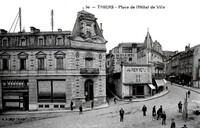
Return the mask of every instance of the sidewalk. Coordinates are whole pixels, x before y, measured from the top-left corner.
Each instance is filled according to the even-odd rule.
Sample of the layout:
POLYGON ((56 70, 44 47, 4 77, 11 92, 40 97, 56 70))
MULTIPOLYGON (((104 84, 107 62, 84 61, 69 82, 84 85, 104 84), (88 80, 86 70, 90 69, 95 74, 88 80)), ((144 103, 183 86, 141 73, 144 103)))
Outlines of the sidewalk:
MULTIPOLYGON (((2 116, 3 115, 20 115, 35 114, 39 114, 54 113, 59 113, 74 112, 79 112, 79 108, 75 108, 72 112, 70 109, 64 110, 65 109, 61 110, 45 110, 31 111, 13 111, 3 112, 2 116)), ((83 112, 84 111, 96 110, 105 108, 109 107, 108 103, 104 103, 106 104, 103 104, 99 106, 94 107, 93 109, 89 108, 83 108, 83 112)))
POLYGON ((185 89, 186 89, 200 94, 200 88, 193 87, 184 85, 181 85, 174 83, 171 84, 185 89))

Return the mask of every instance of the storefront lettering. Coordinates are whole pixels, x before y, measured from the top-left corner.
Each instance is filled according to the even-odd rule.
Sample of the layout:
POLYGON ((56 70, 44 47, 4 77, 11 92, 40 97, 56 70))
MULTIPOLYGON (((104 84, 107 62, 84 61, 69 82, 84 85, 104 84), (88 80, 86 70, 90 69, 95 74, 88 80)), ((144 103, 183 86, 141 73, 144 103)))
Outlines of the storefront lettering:
POLYGON ((134 67, 132 68, 127 68, 127 72, 147 72, 147 69, 145 68, 140 68, 134 67))

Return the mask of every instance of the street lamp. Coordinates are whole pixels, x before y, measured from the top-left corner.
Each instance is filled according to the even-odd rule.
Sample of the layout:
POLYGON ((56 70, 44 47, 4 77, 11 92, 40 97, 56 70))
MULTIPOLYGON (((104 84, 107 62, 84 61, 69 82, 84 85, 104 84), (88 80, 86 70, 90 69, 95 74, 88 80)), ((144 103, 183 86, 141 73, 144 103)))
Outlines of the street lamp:
POLYGON ((184 101, 183 115, 183 120, 186 121, 188 117, 187 108, 188 104, 187 100, 188 94, 186 91, 186 97, 184 101))

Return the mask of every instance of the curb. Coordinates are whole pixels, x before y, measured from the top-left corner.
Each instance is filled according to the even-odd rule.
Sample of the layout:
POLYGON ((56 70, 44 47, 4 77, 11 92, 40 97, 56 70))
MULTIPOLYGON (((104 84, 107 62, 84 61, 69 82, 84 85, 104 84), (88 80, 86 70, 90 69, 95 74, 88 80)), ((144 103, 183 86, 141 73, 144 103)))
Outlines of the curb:
MULTIPOLYGON (((41 114, 56 113, 66 113, 79 112, 79 110, 77 109, 72 110, 74 111, 68 110, 56 110, 42 111, 26 111, 22 112, 24 111, 16 112, 7 112, 1 114, 3 115, 19 115, 34 114, 41 114)), ((85 110, 83 107, 83 112, 88 111, 97 110, 109 107, 109 104, 104 104, 99 106, 92 108, 94 109, 89 108, 85 108, 85 110)))
MULTIPOLYGON (((200 94, 200 92, 196 91, 192 89, 190 89, 194 87, 185 87, 181 85, 173 84, 174 85, 178 87, 186 89, 197 93, 200 94)), ((195 89, 196 88, 194 88, 194 89, 195 89)))
POLYGON ((167 90, 166 92, 161 95, 153 97, 147 98, 137 100, 133 101, 135 100, 131 101, 127 101, 123 100, 122 101, 130 103, 136 102, 140 102, 147 101, 159 98, 163 96, 164 96, 170 92, 170 90, 167 90))

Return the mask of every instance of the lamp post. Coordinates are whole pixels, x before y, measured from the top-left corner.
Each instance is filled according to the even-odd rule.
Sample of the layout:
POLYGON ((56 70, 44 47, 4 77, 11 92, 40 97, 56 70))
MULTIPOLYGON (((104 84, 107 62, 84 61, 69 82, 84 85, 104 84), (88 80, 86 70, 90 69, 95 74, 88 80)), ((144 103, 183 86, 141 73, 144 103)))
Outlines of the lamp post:
POLYGON ((186 123, 187 117, 188 119, 188 114, 187 110, 188 102, 187 101, 188 93, 186 91, 186 97, 184 101, 183 114, 183 119, 186 123))

